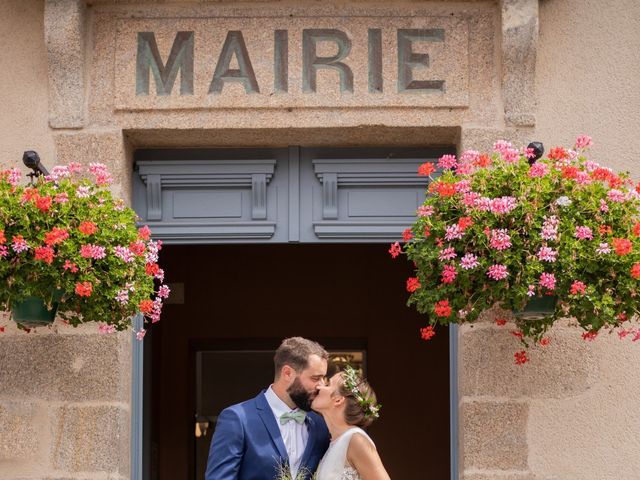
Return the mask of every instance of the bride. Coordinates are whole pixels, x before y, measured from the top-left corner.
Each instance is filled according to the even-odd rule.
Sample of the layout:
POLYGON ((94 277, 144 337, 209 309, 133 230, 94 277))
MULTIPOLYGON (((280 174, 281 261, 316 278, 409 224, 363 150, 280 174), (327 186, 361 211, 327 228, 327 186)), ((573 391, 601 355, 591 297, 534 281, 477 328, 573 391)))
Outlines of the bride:
POLYGON ((323 416, 332 438, 329 448, 320 463, 315 478, 319 480, 390 480, 372 440, 362 429, 370 425, 377 416, 381 405, 377 404, 375 394, 369 384, 356 374, 354 369, 348 366, 344 371, 334 375, 326 385, 319 387, 319 392, 313 401, 312 408, 323 416))

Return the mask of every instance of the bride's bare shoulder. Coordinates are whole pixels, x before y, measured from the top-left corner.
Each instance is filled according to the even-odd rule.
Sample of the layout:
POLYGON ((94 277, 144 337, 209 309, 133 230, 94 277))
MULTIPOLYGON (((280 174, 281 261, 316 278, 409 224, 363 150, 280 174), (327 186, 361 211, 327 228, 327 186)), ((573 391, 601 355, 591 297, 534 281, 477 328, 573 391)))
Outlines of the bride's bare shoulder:
POLYGON ((357 432, 352 435, 349 446, 347 456, 348 461, 356 470, 361 478, 376 480, 390 480, 389 476, 384 467, 377 451, 371 439, 364 434, 357 432))
POLYGON ((369 457, 373 454, 377 455, 376 448, 371 439, 363 433, 355 432, 350 439, 347 455, 348 455, 349 459, 353 458, 355 460, 369 457))

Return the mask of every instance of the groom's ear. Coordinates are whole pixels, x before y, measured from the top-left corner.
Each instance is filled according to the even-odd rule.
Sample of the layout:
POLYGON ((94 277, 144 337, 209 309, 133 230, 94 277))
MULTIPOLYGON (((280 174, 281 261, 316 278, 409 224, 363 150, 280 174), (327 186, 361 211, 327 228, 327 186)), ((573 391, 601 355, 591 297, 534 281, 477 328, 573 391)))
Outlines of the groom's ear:
POLYGON ((291 380, 295 374, 296 373, 294 369, 290 366, 285 364, 282 368, 281 371, 281 377, 285 378, 287 380, 291 380))

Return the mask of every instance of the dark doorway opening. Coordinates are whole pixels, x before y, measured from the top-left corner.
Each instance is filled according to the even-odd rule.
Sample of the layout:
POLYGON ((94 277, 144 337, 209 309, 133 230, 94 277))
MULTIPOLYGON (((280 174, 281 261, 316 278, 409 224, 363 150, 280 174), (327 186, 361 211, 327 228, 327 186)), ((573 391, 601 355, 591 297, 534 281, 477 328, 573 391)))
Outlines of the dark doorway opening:
POLYGON ((386 245, 339 244, 327 245, 288 244, 283 245, 166 245, 161 253, 167 280, 174 285, 177 294, 165 308, 163 320, 149 329, 145 342, 144 476, 146 480, 202 480, 202 459, 211 438, 211 428, 204 425, 202 399, 218 395, 215 406, 208 409, 204 417, 215 417, 218 406, 234 403, 245 395, 254 396, 269 385, 273 372, 270 354, 284 337, 299 335, 317 340, 333 352, 362 352, 363 366, 383 406, 380 419, 369 430, 393 479, 450 479, 449 370, 449 332, 443 328, 427 345, 420 340, 418 330, 424 320, 406 304, 405 279, 412 273, 409 263, 389 258, 386 245), (220 372, 226 362, 235 375, 211 375, 213 371, 220 372), (215 376, 220 378, 214 385, 209 384, 215 376))

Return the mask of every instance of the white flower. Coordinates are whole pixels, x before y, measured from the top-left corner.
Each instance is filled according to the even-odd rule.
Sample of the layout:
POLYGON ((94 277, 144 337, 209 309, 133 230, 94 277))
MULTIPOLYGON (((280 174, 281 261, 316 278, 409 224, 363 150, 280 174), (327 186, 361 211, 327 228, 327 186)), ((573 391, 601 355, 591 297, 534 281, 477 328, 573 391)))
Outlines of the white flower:
POLYGON ((566 196, 562 196, 558 198, 555 203, 560 206, 564 207, 568 206, 573 202, 566 196))

